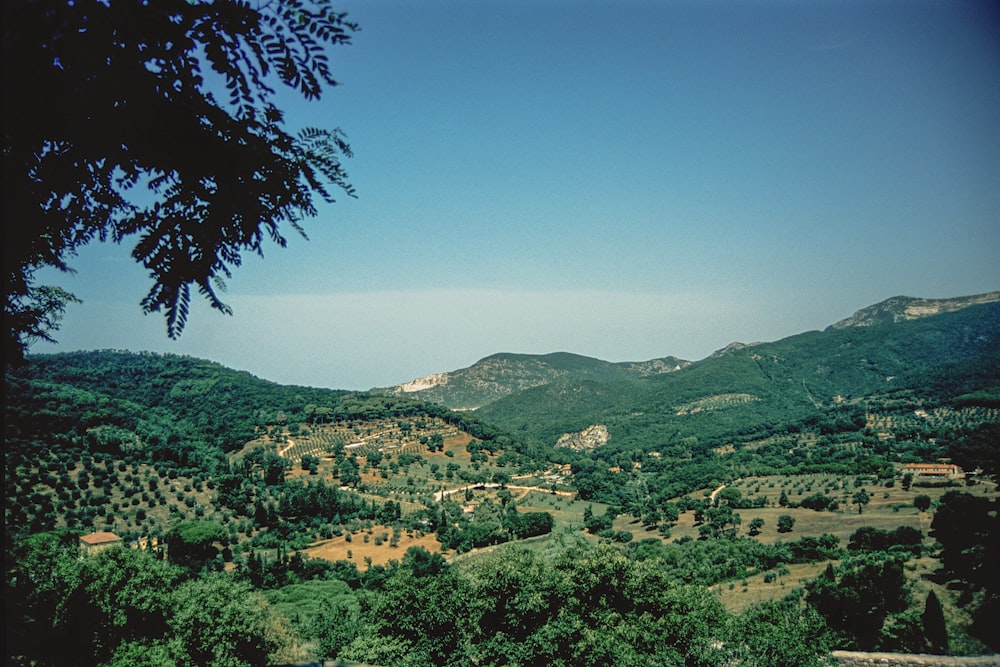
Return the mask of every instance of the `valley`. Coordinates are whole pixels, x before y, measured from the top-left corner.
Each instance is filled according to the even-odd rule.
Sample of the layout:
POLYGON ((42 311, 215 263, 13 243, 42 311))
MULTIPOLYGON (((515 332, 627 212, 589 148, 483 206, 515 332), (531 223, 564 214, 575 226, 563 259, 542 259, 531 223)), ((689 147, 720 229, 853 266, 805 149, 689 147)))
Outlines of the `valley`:
MULTIPOLYGON (((50 655, 31 618, 41 615, 50 630, 90 639, 99 631, 153 651, 162 637, 135 626, 126 639, 110 619, 94 629, 73 618, 111 619, 111 603, 87 593, 123 568, 163 592, 182 580, 194 590, 223 585, 232 599, 259 594, 282 603, 267 612, 267 632, 285 637, 271 656, 355 660, 389 666, 415 655, 424 664, 502 662, 495 655, 524 649, 541 656, 581 650, 583 636, 563 633, 562 619, 595 632, 612 609, 620 624, 610 641, 616 655, 643 655, 640 626, 655 617, 666 645, 700 651, 706 664, 724 664, 730 654, 713 646, 747 647, 749 638, 768 631, 814 651, 793 661, 812 665, 831 649, 941 650, 940 633, 921 616, 933 597, 941 607, 951 654, 981 654, 998 650, 988 628, 1000 602, 1000 586, 985 564, 996 556, 1000 421, 1000 302, 972 297, 941 306, 892 300, 847 324, 752 346, 735 345, 696 363, 668 357, 644 363, 611 364, 574 355, 495 355, 474 371, 447 373, 403 391, 350 392, 279 385, 196 358, 107 351, 35 356, 5 374, 4 439, 8 614, 18 655, 50 655), (125 545, 156 544, 156 550, 127 549, 80 561, 78 538, 89 533, 114 533, 125 545), (79 585, 76 617, 57 616, 44 606, 79 585), (702 623, 695 638, 669 623, 676 604, 702 623), (459 616, 440 618, 428 611, 443 605, 459 616), (25 573, 46 571, 40 585, 25 573)), ((164 592, 158 618, 167 623, 188 601, 164 592)), ((116 664, 112 646, 96 664, 116 664)), ((125 610, 139 603, 118 596, 125 610)))

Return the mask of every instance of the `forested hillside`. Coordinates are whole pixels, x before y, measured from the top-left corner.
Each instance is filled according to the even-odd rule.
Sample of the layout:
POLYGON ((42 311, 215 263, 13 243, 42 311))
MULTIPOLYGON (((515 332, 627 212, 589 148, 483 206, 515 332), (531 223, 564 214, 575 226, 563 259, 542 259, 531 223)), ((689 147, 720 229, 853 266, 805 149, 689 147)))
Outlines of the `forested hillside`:
POLYGON ((592 381, 612 382, 676 371, 691 363, 674 357, 667 357, 638 362, 622 362, 614 363, 565 352, 541 355, 500 353, 481 359, 469 368, 428 376, 381 391, 409 396, 442 404, 450 408, 465 410, 476 409, 505 397, 531 388, 555 383, 592 381))
POLYGON ((585 358, 559 354, 548 360, 583 373, 525 390, 470 414, 399 396, 278 385, 213 363, 184 357, 109 351, 35 356, 6 373, 4 410, 5 626, 10 665, 247 665, 337 658, 377 665, 818 665, 831 647, 968 654, 994 650, 1000 583, 989 563, 1000 557, 995 475, 1000 471, 1000 304, 986 304, 915 320, 806 333, 773 343, 732 347, 706 360, 663 374, 603 372, 585 358), (80 535, 121 537, 121 546, 81 558, 80 535), (941 478, 923 477, 905 465, 947 461, 962 467, 941 478), (559 435, 589 427, 586 437, 559 440, 559 435))
POLYGON ((629 446, 655 447, 664 442, 690 436, 705 440, 744 434, 795 421, 824 409, 863 404, 864 400, 911 397, 915 400, 948 401, 963 392, 964 373, 978 368, 976 386, 982 381, 995 388, 1000 386, 1000 372, 995 361, 1000 347, 1000 304, 993 303, 913 321, 803 333, 776 342, 736 346, 672 373, 619 381, 555 382, 518 393, 479 409, 478 415, 509 430, 553 445, 560 434, 596 423, 608 423, 612 438, 629 446), (964 366, 963 375, 955 375, 964 366))
MULTIPOLYGON (((205 512, 213 512, 194 492, 218 484, 244 486, 247 479, 232 481, 233 475, 283 481, 285 470, 301 463, 302 453, 339 457, 341 486, 360 486, 346 446, 362 432, 359 425, 382 424, 404 433, 426 451, 435 438, 429 422, 440 424, 506 455, 506 465, 536 467, 515 442, 469 416, 403 398, 279 385, 202 360, 173 356, 103 351, 34 357, 7 374, 4 411, 6 492, 8 498, 24 496, 32 501, 4 505, 8 529, 70 527, 83 529, 128 523, 126 533, 145 530, 163 534, 170 526, 157 512, 164 503, 164 480, 184 479, 184 492, 176 500, 205 512), (291 447, 296 440, 310 448, 291 447)), ((249 498, 228 508, 237 514, 263 499, 249 498)))

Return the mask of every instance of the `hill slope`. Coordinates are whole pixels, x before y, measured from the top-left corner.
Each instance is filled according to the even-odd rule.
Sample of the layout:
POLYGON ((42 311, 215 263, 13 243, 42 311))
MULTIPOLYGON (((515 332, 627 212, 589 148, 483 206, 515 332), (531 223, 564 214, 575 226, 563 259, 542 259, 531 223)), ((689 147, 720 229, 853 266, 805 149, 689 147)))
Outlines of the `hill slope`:
POLYGON ((558 381, 513 394, 480 409, 476 414, 508 431, 552 445, 565 433, 578 431, 595 424, 607 425, 610 446, 654 448, 658 444, 692 436, 706 441, 752 432, 766 426, 801 419, 818 411, 860 403, 869 398, 901 393, 939 401, 966 392, 1000 386, 1000 302, 990 302, 912 320, 836 328, 804 333, 771 343, 729 347, 715 355, 670 374, 610 381, 558 381))
POLYGON ((452 409, 472 410, 520 391, 557 382, 591 381, 608 382, 673 372, 691 363, 671 356, 642 362, 609 362, 565 352, 541 355, 499 353, 485 358, 469 367, 455 371, 435 374, 380 391, 387 393, 402 395, 442 404, 452 409))

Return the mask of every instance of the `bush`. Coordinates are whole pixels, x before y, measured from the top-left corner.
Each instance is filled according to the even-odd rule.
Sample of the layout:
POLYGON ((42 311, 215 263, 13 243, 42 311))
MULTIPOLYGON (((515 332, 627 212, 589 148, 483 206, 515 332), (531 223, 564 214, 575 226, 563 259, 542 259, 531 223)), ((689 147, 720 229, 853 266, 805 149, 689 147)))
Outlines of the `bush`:
POLYGON ((821 493, 816 493, 808 496, 801 501, 799 506, 818 511, 831 510, 835 509, 837 505, 834 499, 821 493))
POLYGON ((851 535, 848 545, 848 550, 865 552, 880 551, 902 551, 916 554, 920 552, 923 534, 918 530, 909 526, 902 526, 892 531, 887 531, 868 526, 862 526, 851 535))

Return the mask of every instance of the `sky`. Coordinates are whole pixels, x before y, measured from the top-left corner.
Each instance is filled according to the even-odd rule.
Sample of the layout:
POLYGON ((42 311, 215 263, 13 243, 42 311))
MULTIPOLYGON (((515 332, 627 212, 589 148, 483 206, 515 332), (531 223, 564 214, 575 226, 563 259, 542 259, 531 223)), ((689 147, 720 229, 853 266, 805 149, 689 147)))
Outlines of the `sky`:
POLYGON ((491 354, 567 351, 612 361, 636 361, 671 355, 695 361, 732 342, 769 341, 824 327, 896 294, 937 299, 1000 290, 1000 14, 995 3, 964 0, 670 0, 346 0, 339 5, 362 27, 350 44, 330 52, 338 85, 313 104, 283 97, 288 126, 341 127, 355 152, 346 164, 358 198, 341 197, 305 223, 308 241, 287 230, 288 248, 267 247, 264 258, 246 257, 223 296, 235 315, 225 316, 198 302, 179 341, 169 340, 161 314, 143 315, 139 303, 150 286, 144 269, 130 260, 129 247, 93 243, 71 261, 75 275, 44 274, 85 301, 69 309, 55 344, 35 344, 32 353, 98 349, 152 350, 206 358, 284 384, 354 389, 390 386, 430 374, 464 368, 491 354))

